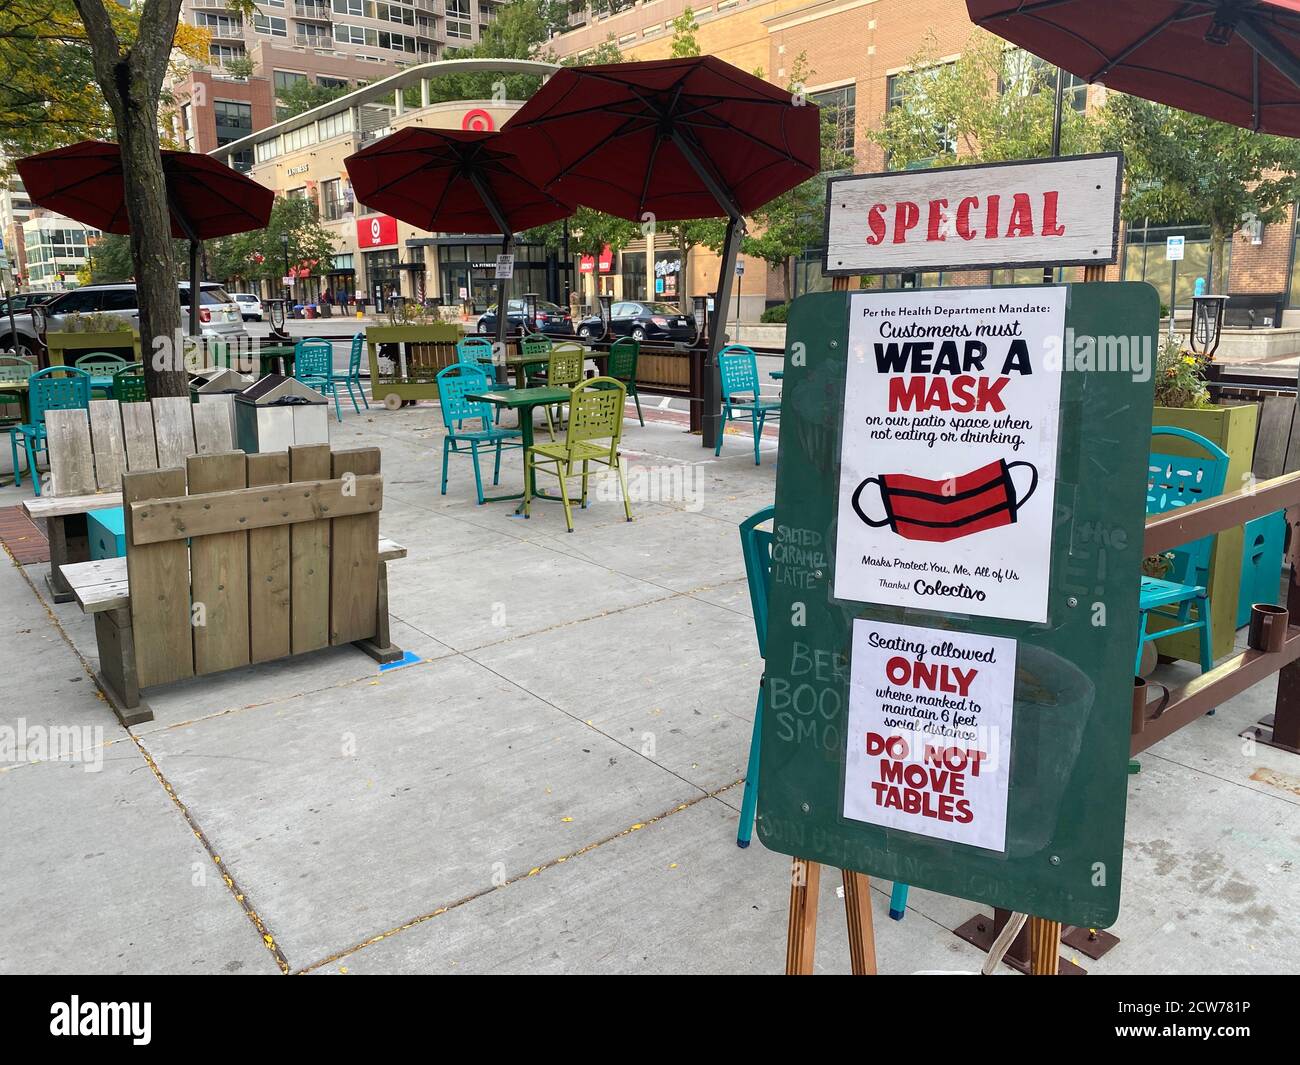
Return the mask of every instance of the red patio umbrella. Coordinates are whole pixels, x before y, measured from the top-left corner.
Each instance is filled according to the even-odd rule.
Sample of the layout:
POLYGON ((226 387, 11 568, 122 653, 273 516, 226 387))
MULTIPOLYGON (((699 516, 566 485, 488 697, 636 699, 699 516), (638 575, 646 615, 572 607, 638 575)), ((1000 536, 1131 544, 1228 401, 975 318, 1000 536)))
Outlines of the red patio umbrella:
MULTIPOLYGON (((710 55, 678 59, 566 68, 557 72, 502 128, 516 137, 529 175, 542 187, 561 199, 637 221, 668 221, 725 215, 729 220, 710 335, 709 372, 713 379, 746 214, 818 173, 820 168, 820 119, 818 107, 710 55)), ((704 422, 704 446, 713 447, 719 427, 717 381, 712 379, 704 422)))
POLYGON ((1088 81, 1262 132, 1300 137, 1300 0, 973 0, 966 0, 971 21, 1088 81))
MULTIPOLYGON (((166 150, 161 152, 173 236, 190 240, 190 334, 198 334, 198 241, 266 227, 275 195, 272 191, 207 155, 166 150)), ((120 148, 116 143, 85 141, 18 160, 16 166, 32 203, 65 215, 104 232, 126 234, 130 232, 120 148)))
MULTIPOLYGON (((510 137, 500 132, 407 127, 348 157, 345 162, 357 201, 428 231, 467 233, 498 231, 503 234, 503 252, 508 254, 513 247, 513 232, 570 216, 572 207, 537 187, 526 178, 510 137)), ((498 339, 504 341, 508 321, 505 279, 498 282, 498 339)))

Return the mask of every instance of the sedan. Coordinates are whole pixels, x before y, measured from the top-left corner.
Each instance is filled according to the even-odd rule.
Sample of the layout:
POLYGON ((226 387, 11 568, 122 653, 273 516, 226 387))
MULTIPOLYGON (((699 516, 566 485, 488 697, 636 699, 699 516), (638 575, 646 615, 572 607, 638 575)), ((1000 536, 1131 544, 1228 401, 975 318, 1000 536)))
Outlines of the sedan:
POLYGON ((254 320, 259 322, 263 320, 263 307, 260 299, 257 295, 248 293, 230 293, 231 297, 238 306, 244 321, 254 320))
MULTIPOLYGON (((509 299, 508 304, 508 329, 512 332, 539 332, 551 335, 573 336, 574 331, 571 314, 568 309, 554 303, 539 300, 536 304, 537 311, 535 323, 528 324, 525 303, 523 299, 509 299)), ((497 305, 491 304, 477 322, 478 333, 482 335, 495 335, 497 328, 497 305)))
MULTIPOLYGON (((609 331, 616 337, 629 336, 639 341, 653 340, 690 342, 696 338, 696 328, 693 315, 683 312, 675 304, 623 301, 612 305, 609 331)), ((581 321, 577 334, 584 339, 599 339, 605 331, 600 316, 591 316, 581 321)))

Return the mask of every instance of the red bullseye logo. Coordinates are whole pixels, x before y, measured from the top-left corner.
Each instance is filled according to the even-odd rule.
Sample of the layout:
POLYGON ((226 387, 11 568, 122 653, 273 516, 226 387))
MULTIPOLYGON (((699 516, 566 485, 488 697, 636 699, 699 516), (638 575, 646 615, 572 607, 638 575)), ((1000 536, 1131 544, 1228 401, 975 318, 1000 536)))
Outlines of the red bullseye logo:
POLYGON ((494 123, 490 114, 482 109, 473 109, 466 112, 462 121, 462 129, 468 131, 489 132, 494 130, 494 123))

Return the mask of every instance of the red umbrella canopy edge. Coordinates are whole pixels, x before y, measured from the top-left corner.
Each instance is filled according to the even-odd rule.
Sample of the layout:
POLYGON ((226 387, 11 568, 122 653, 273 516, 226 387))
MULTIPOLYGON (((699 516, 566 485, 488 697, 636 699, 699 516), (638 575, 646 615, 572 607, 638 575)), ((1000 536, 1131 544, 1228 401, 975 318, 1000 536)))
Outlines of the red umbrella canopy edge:
POLYGON ((572 206, 543 191, 525 175, 508 135, 499 132, 407 127, 348 157, 345 162, 358 201, 424 230, 457 233, 512 232, 555 221, 572 215, 572 206))
POLYGON ((1290 136, 1300 136, 1300 0, 1017 0, 966 0, 971 21, 1087 81, 1254 130, 1290 136))
POLYGON ((531 177, 551 195, 635 221, 649 214, 662 221, 718 216, 733 207, 745 215, 820 172, 820 119, 818 107, 712 56, 567 68, 557 72, 503 127, 506 134, 518 135, 520 155, 531 177))
MULTIPOLYGON (((121 155, 117 144, 98 141, 86 141, 18 160, 16 166, 31 201, 107 233, 125 234, 130 232, 121 155)), ((272 191, 207 155, 165 150, 161 154, 172 217, 172 236, 208 239, 266 227, 275 196, 272 191)))

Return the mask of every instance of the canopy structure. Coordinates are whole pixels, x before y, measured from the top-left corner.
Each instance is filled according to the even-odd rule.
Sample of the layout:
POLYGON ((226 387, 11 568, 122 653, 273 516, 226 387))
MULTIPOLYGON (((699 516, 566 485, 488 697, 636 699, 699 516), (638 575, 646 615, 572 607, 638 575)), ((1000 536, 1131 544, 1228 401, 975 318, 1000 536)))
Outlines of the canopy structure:
MULTIPOLYGON (((457 232, 501 231, 504 255, 512 252, 514 232, 570 216, 573 207, 541 189, 527 177, 511 137, 506 133, 408 127, 348 157, 345 162, 357 201, 428 231, 457 232)), ((497 340, 504 342, 508 320, 505 278, 498 281, 497 340)))
POLYGON ((513 139, 529 176, 547 192, 561 199, 643 223, 725 216, 728 221, 713 320, 709 328, 708 398, 704 418, 704 446, 713 447, 721 428, 716 363, 725 336, 726 316, 744 224, 743 216, 817 174, 820 168, 820 119, 818 107, 712 56, 567 68, 558 71, 502 128, 513 139))
POLYGON ((1064 0, 966 0, 970 19, 979 25, 1089 82, 1100 81, 1110 88, 1262 132, 1300 137, 1300 0, 1064 0))
MULTIPOLYGON (((166 150, 161 153, 173 235, 190 241, 190 335, 198 335, 198 251, 199 241, 266 227, 274 200, 272 191, 207 155, 166 150)), ((122 234, 131 232, 125 203, 127 194, 119 146, 111 142, 85 141, 18 160, 16 165, 32 203, 58 212, 104 232, 122 234)))

